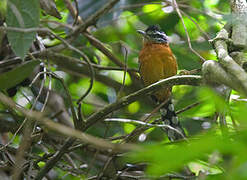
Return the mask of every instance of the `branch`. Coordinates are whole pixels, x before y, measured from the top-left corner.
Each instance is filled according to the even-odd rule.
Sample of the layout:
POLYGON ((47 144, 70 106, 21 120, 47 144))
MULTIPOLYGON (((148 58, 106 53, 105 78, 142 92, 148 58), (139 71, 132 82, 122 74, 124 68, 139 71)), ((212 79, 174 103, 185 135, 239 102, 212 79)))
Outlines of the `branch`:
POLYGON ((183 76, 175 76, 167 78, 155 83, 140 90, 136 92, 122 98, 118 100, 118 101, 107 106, 101 110, 95 113, 88 118, 87 121, 85 128, 86 129, 100 120, 101 120, 110 113, 123 107, 135 101, 139 98, 147 95, 152 93, 153 92, 165 87, 169 87, 175 85, 200 85, 201 83, 201 76, 193 75, 187 75, 183 76))
POLYGON ((71 147, 74 142, 74 139, 70 138, 66 140, 66 141, 60 150, 56 152, 52 158, 46 163, 44 167, 40 170, 35 178, 35 180, 42 180, 42 179, 55 165, 62 157, 67 151, 68 148, 71 147))
MULTIPOLYGON (((48 59, 55 64, 61 69, 66 72, 73 75, 80 77, 82 77, 86 76, 90 77, 90 73, 88 67, 85 66, 86 62, 80 60, 76 58, 63 55, 54 52, 50 50, 45 50, 41 52, 37 51, 30 54, 36 58, 47 59, 48 59)), ((117 90, 121 88, 121 83, 118 82, 107 76, 101 74, 96 71, 95 74, 95 79, 100 82, 104 84, 117 90)), ((20 58, 18 57, 14 57, 16 58, 9 59, 0 63, 0 67, 5 67, 5 66, 22 62, 20 58)), ((96 69, 101 70, 122 70, 124 68, 112 67, 105 67, 94 64, 91 65, 96 69)), ((136 90, 136 87, 129 86, 125 86, 125 91, 126 89, 128 93, 133 92, 133 90, 136 90)), ((134 69, 129 69, 127 70, 135 72, 138 70, 134 69)), ((26 56, 25 60, 29 58, 30 57, 26 56)))
POLYGON ((239 48, 244 48, 246 47, 247 37, 247 23, 246 19, 247 11, 247 4, 246 0, 231 0, 231 9, 233 18, 232 31, 232 38, 234 46, 241 47, 239 48))
POLYGON ((123 152, 138 149, 138 146, 137 146, 130 144, 123 144, 125 145, 119 144, 114 144, 101 138, 95 137, 91 135, 82 132, 66 126, 55 122, 51 120, 48 118, 44 117, 43 113, 35 111, 28 110, 17 106, 13 100, 2 93, 0 91, 0 102, 5 105, 20 112, 28 118, 28 120, 36 120, 39 124, 43 125, 49 129, 65 136, 75 138, 82 142, 82 143, 86 143, 91 145, 96 148, 102 150, 109 150, 109 149, 113 152, 123 152))
MULTIPOLYGON (((48 33, 48 34, 53 36, 57 39, 61 41, 65 46, 66 47, 71 50, 76 52, 84 59, 87 64, 89 68, 90 76, 90 84, 86 92, 81 96, 77 102, 79 105, 85 97, 89 94, 93 86, 94 78, 94 70, 91 64, 89 59, 86 54, 85 54, 77 48, 73 46, 68 42, 64 39, 52 32, 50 29, 46 28, 24 28, 6 27, 2 27, 1 25, 0 29, 12 31, 28 33, 29 32, 43 32, 48 33)), ((72 112, 74 124, 76 129, 82 129, 82 127, 80 121, 76 116, 75 110, 72 108, 71 110, 72 112)))
POLYGON ((182 23, 186 34, 187 40, 188 45, 190 50, 196 55, 200 58, 201 63, 205 62, 205 60, 198 52, 194 50, 191 44, 191 40, 187 29, 182 16, 180 10, 176 1, 177 0, 173 0, 172 3, 172 5, 175 9, 182 23))
POLYGON ((240 84, 234 89, 238 88, 239 91, 246 95, 247 95, 247 75, 243 69, 229 56, 228 52, 227 43, 222 39, 228 39, 228 34, 226 30, 224 29, 222 29, 217 35, 214 41, 213 41, 215 49, 216 52, 219 60, 219 62, 225 70, 227 74, 231 75, 232 76, 234 81, 235 81, 240 84))
MULTIPOLYGON (((63 55, 59 53, 53 52, 49 50, 48 50, 41 52, 41 54, 36 56, 42 57, 46 56, 47 58, 52 59, 50 60, 56 64, 59 63, 59 64, 68 63, 68 62, 72 64, 76 64, 80 66, 82 65, 86 65, 88 64, 84 61, 82 61, 79 59, 74 57, 63 55), (53 60, 54 59, 56 60, 53 60), (58 62, 59 61, 61 62, 58 62)), ((120 71, 124 71, 124 69, 123 67, 105 66, 100 65, 96 64, 91 64, 93 68, 97 69, 98 70, 109 70, 120 71)), ((129 68, 126 70, 133 72, 138 72, 138 70, 134 68, 129 68)))
POLYGON ((229 35, 226 29, 223 28, 212 41, 219 60, 218 62, 210 61, 204 63, 202 69, 203 75, 205 80, 211 83, 212 82, 217 83, 224 84, 242 93, 247 96, 247 75, 244 69, 246 69, 247 60, 244 55, 239 49, 234 51, 230 55, 227 50, 229 49, 228 45, 235 46, 230 49, 242 48, 246 47, 247 37, 246 19, 247 11, 247 4, 245 0, 231 0, 231 7, 233 19, 232 30, 231 34, 233 39, 230 39, 229 35))
MULTIPOLYGON (((105 47, 104 43, 103 43, 99 40, 93 36, 88 32, 84 31, 82 31, 82 34, 90 41, 91 45, 92 45, 102 52, 105 55, 114 63, 120 67, 125 68, 123 69, 127 68, 125 67, 126 65, 117 57, 106 47, 105 47)), ((70 13, 75 20, 76 17, 76 11, 74 7, 73 7, 69 1, 65 0, 68 3, 66 3, 68 10, 69 8, 70 13)), ((134 84, 138 83, 139 81, 139 76, 135 73, 138 71, 132 72, 128 67, 127 70, 129 73, 131 77, 135 82, 134 84)), ((84 26, 83 22, 79 17, 78 21, 81 26, 84 26)), ((112 7, 111 5, 110 8, 112 7)), ((108 6, 107 4, 106 6, 108 6)))
POLYGON ((100 17, 102 15, 109 11, 119 0, 111 0, 100 9, 86 20, 85 23, 82 24, 75 29, 73 33, 69 35, 69 37, 74 36, 72 37, 76 37, 80 32, 84 32, 87 28, 88 27, 92 25, 96 25, 95 24, 100 17))
POLYGON ((236 51, 235 52, 231 52, 230 55, 234 60, 236 63, 237 63, 243 68, 246 73, 247 71, 247 57, 246 59, 245 54, 244 52, 236 51))
POLYGON ((18 148, 17 153, 15 157, 15 163, 13 171, 13 177, 12 175, 13 180, 19 180, 23 170, 23 165, 25 161, 24 157, 26 152, 28 152, 31 145, 31 138, 32 130, 34 125, 33 122, 28 120, 25 124, 25 127, 22 139, 21 140, 20 144, 18 148))
MULTIPOLYGON (((232 29, 231 36, 233 43, 234 46, 239 48, 242 49, 246 48, 247 38, 247 22, 246 18, 247 14, 247 4, 246 0, 231 0, 231 8, 233 20, 232 21, 232 29)), ((247 71, 247 60, 243 52, 235 52, 231 53, 231 55, 236 62, 246 71, 247 71)))
POLYGON ((172 130, 181 136, 185 139, 184 135, 181 132, 169 125, 163 124, 154 124, 148 123, 141 121, 129 119, 117 118, 108 118, 110 119, 105 119, 105 122, 118 122, 127 123, 131 123, 135 125, 140 125, 146 127, 155 127, 166 128, 172 130))
MULTIPOLYGON (((88 39, 91 44, 99 50, 106 56, 114 63, 119 66, 124 68, 125 66, 125 64, 118 58, 113 54, 112 53, 109 49, 107 49, 103 43, 90 34, 88 33, 83 33, 87 39, 88 39)), ((134 80, 139 80, 139 76, 134 72, 132 72, 127 69, 128 72, 130 73, 131 77, 134 77, 134 80)))
POLYGON ((238 91, 240 91, 242 90, 240 84, 235 80, 233 76, 232 76, 228 73, 225 70, 217 61, 211 60, 209 60, 205 62, 202 67, 202 71, 204 79, 208 83, 212 85, 219 84, 224 84, 238 91))

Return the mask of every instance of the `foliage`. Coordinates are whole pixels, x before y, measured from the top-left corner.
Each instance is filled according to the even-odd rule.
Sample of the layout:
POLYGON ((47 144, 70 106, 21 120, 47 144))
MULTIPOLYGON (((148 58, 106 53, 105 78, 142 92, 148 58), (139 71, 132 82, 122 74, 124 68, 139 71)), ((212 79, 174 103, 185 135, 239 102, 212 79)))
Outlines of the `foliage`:
POLYGON ((120 0, 113 5, 108 4, 114 0, 79 0, 75 1, 63 0, 50 1, 40 0, 41 7, 37 0, 8 0, 6 8, 0 4, 0 92, 0 130, 1 134, 0 159, 3 167, 0 171, 7 178, 10 172, 14 179, 34 177, 40 179, 45 176, 49 179, 127 179, 131 177, 135 179, 177 178, 234 179, 247 179, 247 174, 245 170, 247 161, 245 152, 247 147, 246 110, 246 98, 239 92, 222 85, 190 86, 188 82, 173 87, 173 99, 178 116, 188 136, 186 140, 179 142, 170 142, 162 129, 155 123, 160 117, 157 107, 148 96, 151 91, 138 97, 134 102, 122 101, 143 87, 138 72, 138 53, 142 46, 142 39, 135 30, 145 30, 148 25, 159 24, 169 37, 171 48, 177 59, 180 73, 186 70, 201 76, 202 59, 218 61, 214 48, 210 42, 229 20, 231 9, 229 2, 216 0, 194 1, 177 1, 182 18, 178 14, 173 0, 150 1, 120 0), (50 120, 63 125, 61 130, 49 125, 50 120), (202 58, 192 52, 188 44, 188 37, 192 47, 202 58), (185 166, 192 172, 184 173, 185 166), (145 121, 150 124, 141 125, 140 121, 145 121), (80 17, 76 18, 76 6, 80 17), (107 106, 109 111, 104 115, 104 111, 107 106), (77 137, 68 141, 66 137, 77 137), (144 162, 146 168, 139 169, 144 162), (69 5, 73 5, 75 11, 71 10, 69 5), (100 13, 108 5, 110 8, 100 13), (12 97, 5 101, 6 96, 12 97))

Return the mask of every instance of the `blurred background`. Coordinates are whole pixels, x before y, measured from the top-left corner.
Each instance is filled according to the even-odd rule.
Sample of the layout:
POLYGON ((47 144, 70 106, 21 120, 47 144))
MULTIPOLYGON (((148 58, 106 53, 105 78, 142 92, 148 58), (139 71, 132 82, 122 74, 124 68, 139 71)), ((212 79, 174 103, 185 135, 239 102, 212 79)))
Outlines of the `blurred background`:
MULTIPOLYGON (((108 105, 116 102, 120 99, 143 88, 138 72, 138 55, 142 45, 142 38, 136 30, 144 30, 150 25, 159 25, 164 32, 169 36, 170 46, 177 59, 179 72, 186 70, 201 76, 202 60, 217 60, 216 54, 209 40, 214 38, 219 30, 231 21, 230 10, 230 2, 221 0, 177 0, 177 7, 181 15, 180 18, 172 0, 153 1, 149 0, 120 0, 109 11, 98 18, 97 22, 87 28, 87 34, 83 33, 77 36, 69 43, 83 52, 92 65, 95 74, 92 85, 92 75, 85 61, 85 57, 69 48, 59 48, 62 42, 53 36, 40 32, 29 51, 36 58, 42 62, 31 75, 23 75, 23 81, 5 89, 6 94, 10 97, 21 107, 45 112, 46 116, 55 121, 69 126, 73 126, 71 106, 67 96, 68 91, 71 96, 73 103, 73 107, 77 112, 81 111, 81 116, 84 122, 93 114, 98 112, 108 105), (87 96, 83 100, 80 108, 77 104, 78 99, 83 96, 91 84, 92 88, 87 96), (45 72, 53 73, 64 81, 64 85, 58 80, 45 72), (42 48, 50 51, 50 54, 41 54, 42 48), (103 45, 100 49, 99 44, 103 45), (68 89, 67 93, 64 86, 68 89)), ((126 154, 111 155, 110 153, 76 142, 74 149, 61 160, 45 178, 50 179, 107 179, 116 178, 125 179, 154 179, 158 177, 162 179, 173 177, 160 175, 175 170, 179 170, 186 164, 195 175, 202 179, 227 179, 228 175, 232 179, 246 179, 247 175, 245 171, 246 164, 245 147, 246 132, 245 126, 246 100, 238 92, 222 87, 213 88, 204 86, 194 86, 181 85, 173 87, 172 95, 175 109, 188 137, 192 139, 191 147, 184 144, 178 145, 170 143, 164 131, 157 127, 145 128, 135 135, 127 137, 133 130, 140 127, 133 120, 143 121, 148 118, 149 124, 160 119, 159 111, 153 112, 157 105, 148 96, 144 96, 132 103, 109 113, 107 117, 88 128, 86 133, 117 143, 129 142, 149 147, 146 151, 132 155, 130 160, 126 154), (143 160, 152 164, 145 175, 143 171, 139 174, 125 174, 123 170, 129 162, 140 162, 143 160), (109 163, 115 158, 118 165, 109 163), (240 126, 243 130, 243 134, 238 134, 240 126), (241 155, 234 159, 238 151, 241 155), (238 142, 236 136, 241 136, 238 142), (167 160, 176 162, 170 164, 167 160), (226 137, 230 137, 228 140, 222 139, 226 137), (76 145, 83 146, 76 149, 76 145), (227 96, 223 93, 228 90, 227 96), (117 172, 123 175, 116 176, 117 172)), ((49 28, 54 34, 65 39, 69 39, 72 32, 81 22, 85 22, 110 1, 108 0, 80 0, 75 1, 57 0, 52 3, 53 11, 41 4, 39 27, 49 28), (80 20, 73 18, 67 1, 77 9, 80 20)), ((30 153, 27 167, 38 170, 46 165, 48 157, 60 149, 65 139, 41 126, 34 125, 33 135, 37 133, 38 135, 28 152, 30 153), (36 166, 30 167, 31 160, 36 166)), ((13 153, 18 149, 22 138, 22 130, 15 134, 18 128, 25 118, 22 114, 12 111, 1 104, 0 122, 2 135, 1 146, 9 142, 8 148, 14 148, 13 153)), ((10 47, 7 39, 3 35, 0 57, 2 63, 1 72, 10 72, 7 81, 12 81, 23 73, 12 72, 16 64, 22 64, 10 47), (5 62, 13 62, 12 66, 5 67, 5 62)), ((5 149, 1 149, 1 162, 8 163, 4 167, 10 167, 8 158, 4 158, 5 149)), ((173 174, 175 178, 183 179, 190 178, 181 175, 173 174)), ((1 25, 5 24, 5 18, 1 18, 1 25)), ((19 70, 23 72, 25 68, 18 66, 19 70)))

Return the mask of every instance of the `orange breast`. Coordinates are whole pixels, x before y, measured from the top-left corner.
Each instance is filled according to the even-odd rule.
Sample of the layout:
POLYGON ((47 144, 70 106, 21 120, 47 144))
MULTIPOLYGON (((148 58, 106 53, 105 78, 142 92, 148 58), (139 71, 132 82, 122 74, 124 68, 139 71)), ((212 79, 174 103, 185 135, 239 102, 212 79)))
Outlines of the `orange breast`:
MULTIPOLYGON (((139 55, 140 70, 140 74, 143 80, 145 86, 147 86, 160 80, 168 77, 176 75, 177 71, 177 66, 176 59, 168 45, 164 44, 157 44, 145 43, 144 46, 139 55)), ((166 88, 159 91, 155 94, 156 97, 160 102, 165 100, 169 97, 171 92, 171 88, 166 88)))

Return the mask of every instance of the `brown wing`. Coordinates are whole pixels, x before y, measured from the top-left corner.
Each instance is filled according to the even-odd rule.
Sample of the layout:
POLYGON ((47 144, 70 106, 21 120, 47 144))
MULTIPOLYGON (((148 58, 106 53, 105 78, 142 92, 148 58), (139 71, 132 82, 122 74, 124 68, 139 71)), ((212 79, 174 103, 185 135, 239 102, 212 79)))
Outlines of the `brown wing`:
MULTIPOLYGON (((175 75, 177 71, 177 67, 176 60, 172 54, 172 53, 169 47, 163 44, 153 44, 149 46, 145 46, 140 53, 139 57, 140 69, 140 74, 144 83, 145 87, 160 80, 171 76, 175 75)), ((165 99, 169 98, 170 94, 170 88, 165 88, 155 93, 156 98, 160 101, 164 101, 165 99)))

